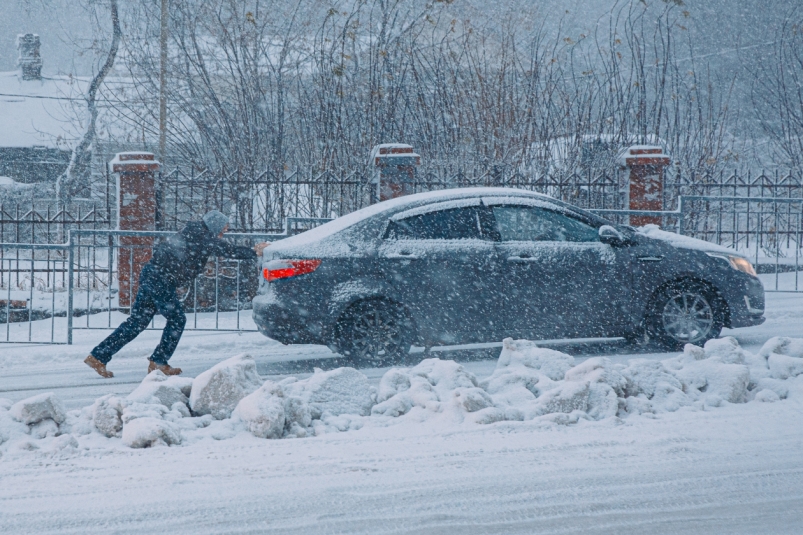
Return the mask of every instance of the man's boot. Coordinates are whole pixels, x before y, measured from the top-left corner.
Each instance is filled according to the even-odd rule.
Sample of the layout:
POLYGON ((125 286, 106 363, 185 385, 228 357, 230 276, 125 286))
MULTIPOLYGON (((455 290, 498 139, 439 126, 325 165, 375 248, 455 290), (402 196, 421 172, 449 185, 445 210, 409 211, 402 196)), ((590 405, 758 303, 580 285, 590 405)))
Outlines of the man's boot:
POLYGON ((101 377, 108 378, 113 378, 114 375, 111 371, 107 370, 106 365, 100 361, 90 354, 84 361, 88 366, 98 373, 101 377))
POLYGON ((152 361, 151 360, 148 369, 148 374, 155 370, 159 370, 163 373, 168 376, 178 375, 182 373, 182 370, 179 368, 173 368, 167 364, 163 365, 159 365, 152 361))

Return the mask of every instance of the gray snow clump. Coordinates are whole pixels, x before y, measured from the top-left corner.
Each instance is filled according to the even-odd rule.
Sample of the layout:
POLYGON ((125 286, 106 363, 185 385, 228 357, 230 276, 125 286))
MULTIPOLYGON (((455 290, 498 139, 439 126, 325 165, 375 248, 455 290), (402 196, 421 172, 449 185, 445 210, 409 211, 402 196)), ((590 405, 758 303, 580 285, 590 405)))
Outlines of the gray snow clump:
POLYGON ((256 363, 250 355, 239 355, 223 361, 197 376, 192 383, 189 401, 192 412, 197 415, 211 414, 214 418, 220 420, 229 418, 237 405, 243 398, 260 388, 263 382, 257 372, 256 363))

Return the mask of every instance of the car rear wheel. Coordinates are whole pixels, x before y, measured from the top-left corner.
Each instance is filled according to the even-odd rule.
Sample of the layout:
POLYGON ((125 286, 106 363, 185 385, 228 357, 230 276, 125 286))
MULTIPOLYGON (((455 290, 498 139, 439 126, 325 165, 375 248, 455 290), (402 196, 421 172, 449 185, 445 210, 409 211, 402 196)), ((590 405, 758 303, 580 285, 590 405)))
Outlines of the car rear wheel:
POLYGON ((401 305, 381 299, 373 299, 356 303, 347 310, 337 324, 335 335, 336 339, 335 344, 337 351, 347 357, 356 365, 379 367, 390 365, 403 361, 409 353, 414 333, 413 323, 401 305))
POLYGON ((704 285, 689 281, 670 284, 657 295, 647 322, 647 329, 650 339, 669 349, 679 349, 688 343, 700 345, 711 339, 718 337, 723 326, 723 306, 721 300, 704 285))

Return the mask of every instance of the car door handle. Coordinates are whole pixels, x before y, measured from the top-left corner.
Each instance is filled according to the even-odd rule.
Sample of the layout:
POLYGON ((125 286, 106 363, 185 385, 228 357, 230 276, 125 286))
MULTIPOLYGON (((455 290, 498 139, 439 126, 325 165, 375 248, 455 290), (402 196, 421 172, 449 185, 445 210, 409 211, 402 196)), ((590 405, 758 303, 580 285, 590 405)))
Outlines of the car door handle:
POLYGON ((638 260, 642 262, 655 262, 662 261, 664 257, 662 256, 640 256, 639 255, 638 260))
POLYGON ((402 251, 397 253, 389 253, 385 256, 388 258, 395 259, 401 259, 414 260, 419 259, 419 256, 406 251, 402 251))
POLYGON ((507 258, 508 263, 509 262, 520 263, 532 262, 536 260, 536 259, 528 255, 524 254, 525 255, 515 256, 511 256, 507 258))

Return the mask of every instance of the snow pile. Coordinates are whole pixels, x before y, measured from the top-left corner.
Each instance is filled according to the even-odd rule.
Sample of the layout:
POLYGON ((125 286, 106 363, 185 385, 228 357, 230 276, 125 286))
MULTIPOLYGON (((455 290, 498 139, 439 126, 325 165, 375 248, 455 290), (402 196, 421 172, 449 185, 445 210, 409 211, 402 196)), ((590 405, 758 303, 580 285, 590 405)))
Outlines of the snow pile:
POLYGON ((241 400, 262 386, 262 381, 257 372, 255 362, 250 355, 240 355, 224 361, 197 376, 192 382, 189 400, 192 411, 197 415, 211 414, 215 419, 222 420, 230 417, 232 412, 241 400))
POLYGON ((127 398, 130 402, 149 403, 160 403, 166 407, 170 408, 176 403, 181 403, 185 405, 189 404, 189 398, 193 384, 193 379, 176 376, 169 377, 158 370, 153 370, 143 381, 127 398))
POLYGON ((359 429, 365 426, 414 425, 429 421, 436 425, 487 424, 502 421, 542 421, 549 425, 657 414, 682 410, 704 410, 726 404, 778 402, 803 389, 803 339, 770 338, 756 355, 746 352, 733 337, 709 341, 702 347, 687 345, 681 355, 663 360, 634 359, 624 365, 602 357, 590 358, 576 365, 574 357, 524 340, 505 339, 494 373, 480 381, 456 362, 430 358, 411 368, 392 368, 383 375, 376 390, 365 375, 350 367, 325 372, 317 368, 311 377, 301 380, 289 378, 277 382, 260 379, 253 359, 245 354, 224 361, 193 379, 166 376, 159 371, 152 372, 125 398, 109 395, 97 399, 91 406, 67 413, 52 392, 14 403, 0 398, 0 453, 36 451, 50 455, 83 447, 107 447, 115 442, 131 448, 182 445, 209 438, 223 440, 244 432, 262 439, 304 437, 359 429))
POLYGON ((312 434, 319 435, 327 432, 357 429, 362 426, 362 417, 369 415, 372 407, 376 401, 376 392, 365 375, 352 368, 344 367, 327 372, 317 369, 311 378, 299 381, 292 377, 278 383, 268 381, 258 390, 241 400, 233 414, 233 418, 242 422, 251 433, 260 438, 302 437, 312 434))
MULTIPOLYGON (((378 404, 373 407, 372 414, 376 416, 398 417, 414 411, 417 419, 424 419, 434 413, 447 412, 454 419, 461 420, 469 413, 478 413, 493 407, 493 401, 487 392, 479 387, 476 377, 454 361, 444 361, 434 358, 424 360, 412 369, 390 369, 381 380, 377 398, 378 404)), ((486 413, 474 417, 477 419, 490 418, 486 413)), ((496 420, 505 418, 495 415, 496 420)))

